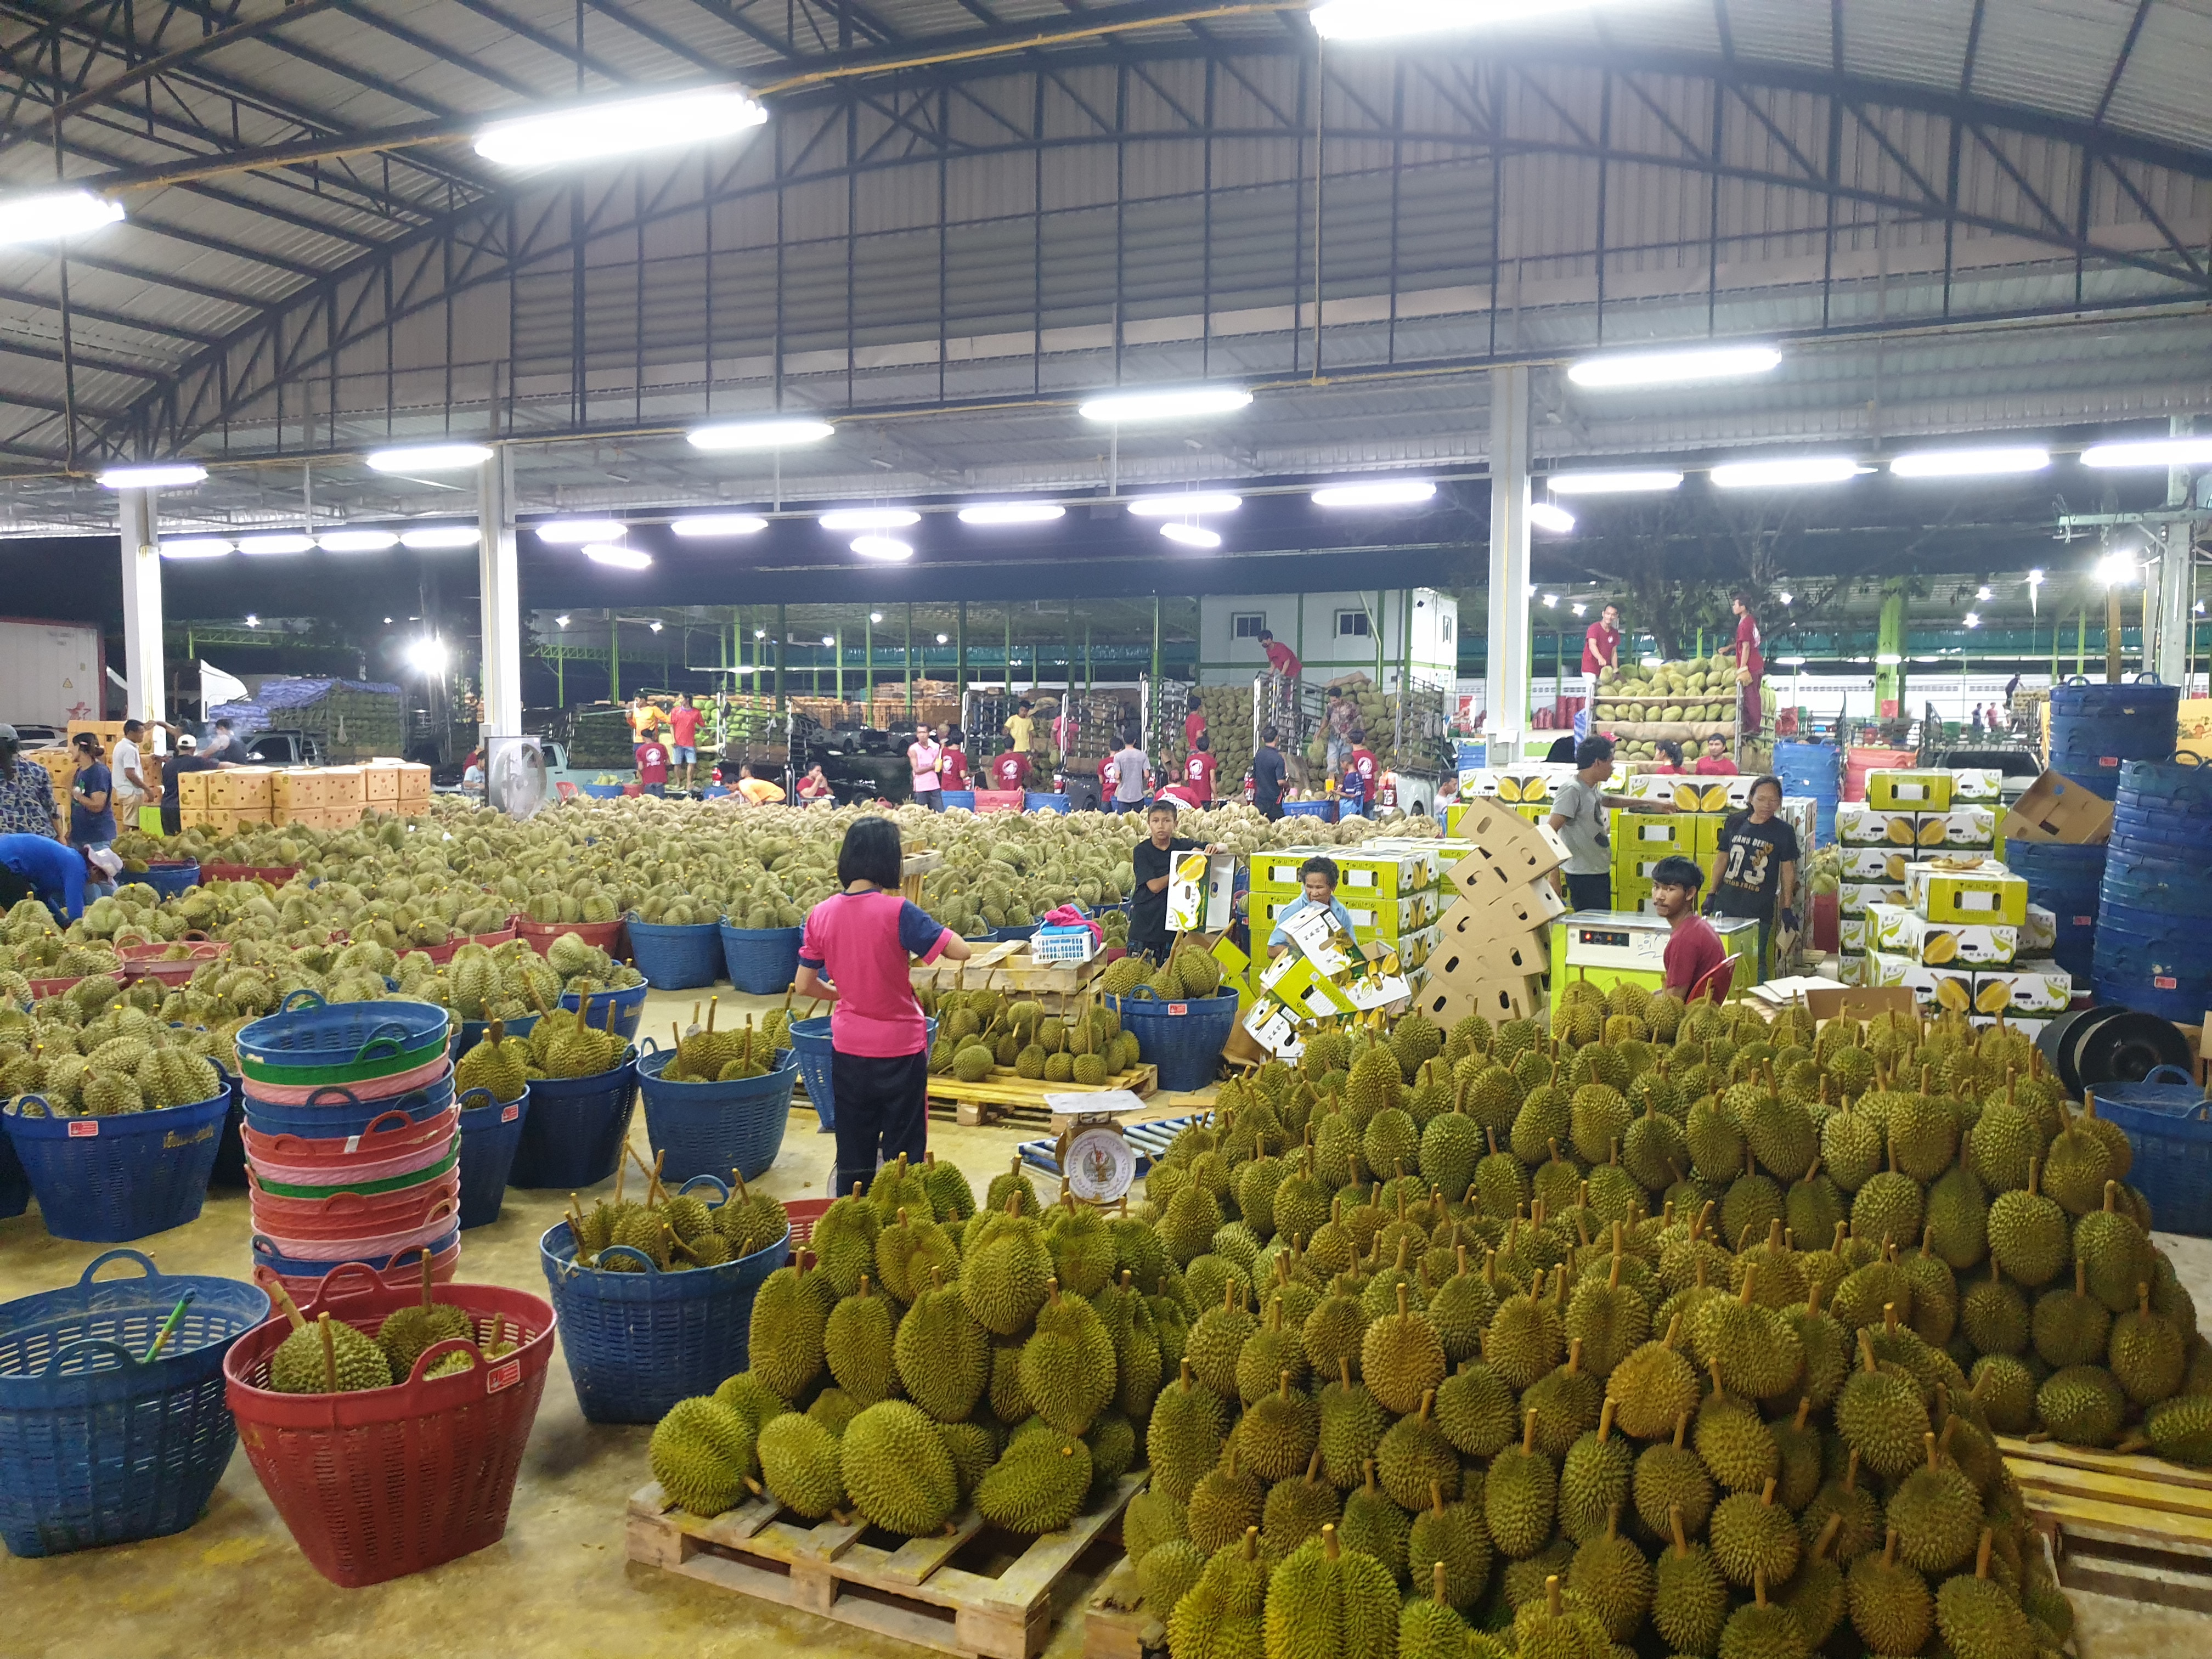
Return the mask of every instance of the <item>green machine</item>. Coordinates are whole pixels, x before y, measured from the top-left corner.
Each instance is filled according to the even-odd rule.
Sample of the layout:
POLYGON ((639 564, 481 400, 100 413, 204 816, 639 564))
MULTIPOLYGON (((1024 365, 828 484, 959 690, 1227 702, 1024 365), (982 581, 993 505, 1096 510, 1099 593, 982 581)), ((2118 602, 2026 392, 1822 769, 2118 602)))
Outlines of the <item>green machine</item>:
MULTIPOLYGON (((1550 956, 1553 1006, 1557 1011, 1571 981, 1586 980, 1608 990, 1617 983, 1635 982, 1656 993, 1664 988, 1663 955, 1671 931, 1668 922, 1647 913, 1589 910, 1571 913, 1552 922, 1550 956)), ((1758 981, 1758 921, 1717 916, 1706 918, 1719 936, 1726 953, 1736 958, 1734 988, 1746 990, 1758 981)))

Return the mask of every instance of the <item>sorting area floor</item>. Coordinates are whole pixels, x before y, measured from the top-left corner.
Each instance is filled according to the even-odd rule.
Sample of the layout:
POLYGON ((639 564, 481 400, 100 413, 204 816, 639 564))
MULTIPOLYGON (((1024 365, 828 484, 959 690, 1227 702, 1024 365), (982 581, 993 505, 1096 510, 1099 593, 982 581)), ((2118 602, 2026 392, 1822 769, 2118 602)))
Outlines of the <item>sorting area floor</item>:
MULTIPOLYGON (((648 1425, 593 1425, 581 1419, 563 1361, 554 1359, 502 1540, 460 1561, 380 1586, 348 1591, 329 1585, 301 1556, 241 1452, 235 1454, 204 1519, 181 1534, 146 1543, 31 1561, 0 1554, 1 1653, 11 1659, 65 1659, 128 1651, 137 1659, 476 1659, 486 1651, 560 1653, 567 1659, 707 1659, 762 1654, 910 1659, 924 1650, 626 1561, 623 1514, 629 1496, 646 1483, 648 1425)), ((2076 1595, 2080 1659, 2195 1659, 2212 1650, 2212 1617, 2076 1595)), ((536 1242, 564 1209, 568 1194, 509 1190, 499 1221, 464 1234, 459 1277, 545 1294, 536 1242)), ((243 1192, 216 1192, 194 1224, 136 1243, 166 1272, 248 1276, 248 1211, 243 1192)), ((0 1301, 70 1284, 105 1247, 51 1238, 34 1209, 0 1225, 0 1301)), ((778 1164, 758 1184, 786 1199, 825 1195, 833 1144, 802 1101, 793 1112, 778 1164)), ((977 1129, 932 1121, 931 1148, 963 1170, 979 1193, 1037 1127, 1012 1124, 977 1129)), ((2160 1236, 2201 1305, 2212 1305, 2212 1242, 2160 1236)), ((1082 1651, 1081 1601, 1096 1579, 1079 1576, 1066 1586, 1071 1607, 1048 1649, 1052 1659, 1073 1659, 1082 1651)), ((641 1030, 660 1035, 690 1018, 696 994, 653 994, 641 1030)), ((719 1023, 778 1004, 725 992, 719 1023)), ((633 1121, 632 1144, 647 1152, 643 1111, 633 1121)))

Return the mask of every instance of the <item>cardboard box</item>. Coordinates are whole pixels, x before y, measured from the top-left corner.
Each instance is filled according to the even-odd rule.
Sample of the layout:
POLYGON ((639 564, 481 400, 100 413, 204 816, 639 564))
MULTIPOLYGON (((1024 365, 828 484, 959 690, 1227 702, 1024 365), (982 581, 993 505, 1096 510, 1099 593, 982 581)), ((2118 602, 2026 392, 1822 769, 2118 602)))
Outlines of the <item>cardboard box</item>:
POLYGON ((1522 762, 1497 769, 1497 798, 1504 802, 1537 805, 1547 803, 1574 775, 1576 768, 1565 763, 1522 762))
POLYGON ((1694 857, 1694 819, 1684 814, 1643 814, 1622 809, 1612 809, 1610 830, 1616 868, 1623 868, 1676 854, 1694 857))
POLYGON ((1904 906, 1881 904, 1869 907, 1865 919, 1870 949, 1907 956, 1927 965, 1961 964, 1976 968, 2005 966, 2014 963, 2019 953, 2019 927, 2010 925, 1931 921, 1904 906))
POLYGON ((1963 804, 1996 806, 2001 799, 2004 773, 1997 769, 1955 768, 1949 770, 1952 781, 1951 803, 1954 807, 1963 804))
POLYGON ((210 779, 221 775, 202 771, 180 773, 176 779, 180 813, 190 811, 204 811, 208 809, 208 787, 210 779))
MULTIPOLYGON (((1435 924, 1441 908, 1438 896, 1432 892, 1416 893, 1396 902, 1364 900, 1338 889, 1338 901, 1352 918, 1355 938, 1364 944, 1374 941, 1395 941, 1435 924)), ((1297 897, 1254 892, 1249 901, 1253 926, 1273 930, 1281 915, 1300 902, 1297 897)))
POLYGON ((397 769, 399 775, 398 799, 404 804, 426 805, 431 794, 431 769, 427 764, 403 763, 397 769))
POLYGON ((1401 973, 1409 973, 1427 964, 1442 937, 1440 926, 1433 923, 1427 927, 1402 936, 1394 942, 1395 953, 1401 973))
POLYGON ((1806 1006, 1817 1022, 1840 1016, 1865 1020, 1882 1012, 1912 1012, 1914 1005, 1909 994, 1894 989, 1867 987, 1833 992, 1815 990, 1806 993, 1806 1006))
POLYGON ((1565 897, 1549 882, 1538 882, 1482 890, 1480 896, 1471 895, 1450 900, 1437 921, 1439 927, 1455 935, 1478 930, 1486 934, 1547 930, 1553 919, 1567 913, 1565 897))
POLYGON ((1249 884, 1254 893, 1286 893, 1294 896, 1304 891, 1300 867, 1309 859, 1318 855, 1330 859, 1339 869, 1337 896, 1350 905, 1355 894, 1365 898, 1396 898, 1435 888, 1439 878, 1438 854, 1431 848, 1402 849, 1402 845, 1374 850, 1376 843, 1370 842, 1363 850, 1316 847, 1297 848, 1252 854, 1249 884))
POLYGON ((1949 871, 1931 864, 1908 866, 1906 888, 1910 905, 1929 921, 2008 925, 2016 929, 2025 922, 2029 890, 2026 880, 2012 875, 1994 860, 1986 860, 1972 871, 1949 871))
POLYGON ((2052 912, 2042 906, 2032 902, 2027 906, 2025 918, 2019 929, 2019 957, 2025 957, 2048 956, 2056 947, 2057 919, 2052 912))
POLYGON ((2053 771, 2045 771, 2003 817, 1999 831, 2004 839, 2082 845, 2103 845, 2111 838, 2115 804, 2053 771))
MULTIPOLYGON (((1335 975, 1348 970, 1360 957, 1356 941, 1346 934, 1332 908, 1316 907, 1299 913, 1281 926, 1292 949, 1278 963, 1299 957, 1310 959, 1323 975, 1335 975)), ((1263 978, 1263 988, 1269 982, 1263 978)))
POLYGON ((1904 955, 1874 950, 1866 954, 1868 982, 1877 987, 1900 988, 1911 991, 1921 1006, 1966 1012, 1972 1004, 1974 974, 1970 969, 1926 965, 1904 955))
POLYGON ((269 799, 272 811, 282 818, 291 819, 302 811, 318 809, 326 804, 327 793, 325 775, 316 769, 279 769, 269 775, 269 799))
POLYGON ((1885 769, 1870 771, 1866 775, 1866 805, 1877 810, 1915 812, 1946 812, 1951 805, 1954 780, 1948 771, 1931 769, 1885 769))
POLYGON ((1868 949, 1869 943, 1869 921, 1866 915, 1838 918, 1838 952, 1842 955, 1863 955, 1868 949))
POLYGON ((1885 883, 1842 883, 1838 890, 1839 916, 1863 915, 1870 905, 1884 903, 1905 904, 1910 902, 1906 889, 1885 883))
POLYGON ((1461 891, 1471 890, 1493 877, 1468 870, 1477 861, 1493 866, 1497 876, 1515 884, 1536 880, 1564 866, 1569 855, 1565 846, 1547 823, 1534 823, 1498 804, 1472 804, 1460 827, 1462 837, 1475 843, 1480 852, 1453 866, 1450 881, 1461 891))
POLYGON ((1988 850, 1993 846, 1996 830, 1996 813, 1988 806, 1955 805, 1947 811, 1917 814, 1917 839, 1922 849, 1964 850, 1988 850))
POLYGON ((1719 813, 1747 805, 1750 784, 1756 779, 1741 775, 1718 777, 1643 773, 1630 779, 1621 793, 1638 799, 1669 800, 1685 813, 1719 813))
POLYGON ((1615 876, 1613 886, 1613 908, 1616 911, 1647 914, 1656 914, 1652 900, 1654 883, 1647 878, 1615 876))
POLYGON ((1167 926, 1174 931, 1217 933, 1227 928, 1233 920, 1233 898, 1237 860, 1233 853, 1209 856, 1201 850, 1176 854, 1167 890, 1167 926))
POLYGON ((1917 860, 1916 853, 1884 845, 1849 847, 1841 849, 1841 879, 1845 882, 1881 884, 1902 886, 1906 865, 1917 860))
POLYGON ((273 772, 268 768, 238 768, 204 775, 209 779, 206 798, 210 808, 230 811, 259 809, 264 811, 271 806, 273 772))
POLYGON ((1238 1029, 1267 1054, 1293 1061, 1303 1053, 1304 1044, 1298 1018, 1281 1004, 1267 998, 1256 1001, 1244 1014, 1238 1029))
POLYGON ((364 803, 368 798, 366 791, 366 769, 355 766, 335 766, 323 769, 325 805, 328 806, 343 806, 364 803))
POLYGON ((1301 1020, 1322 1019, 1359 1012, 1358 1006, 1344 987, 1312 959, 1291 952, 1275 959, 1263 975, 1260 986, 1265 995, 1291 1010, 1301 1020))
POLYGON ((1969 1024, 1975 1028, 1987 1030, 2001 1025, 2005 1029, 2021 1033, 2033 1041, 2039 1039, 2043 1031, 2052 1023, 2050 1018, 2027 1016, 2016 1018, 2009 1014, 2002 1016, 1969 1015, 1969 1024))
POLYGON ((1549 953, 1545 937, 1540 934, 1470 939, 1443 935, 1425 964, 1434 981, 1466 985, 1540 975, 1548 970, 1549 953))
POLYGON ((1838 805, 1835 814, 1835 840, 1847 847, 1886 847, 1894 849, 1909 849, 1917 846, 1917 815, 1915 811, 1878 809, 1870 804, 1845 802, 1838 805))
POLYGON ((390 763, 373 763, 362 768, 364 800, 383 807, 398 799, 400 779, 398 768, 390 763))
POLYGON ((2035 965, 2015 964, 2008 969, 1975 973, 1972 1012, 1990 1016, 2017 1011, 2028 1015, 2053 1015, 2067 1010, 2074 991, 2069 974, 2052 962, 2035 965))
POLYGON ((1546 1008, 1540 978, 1510 978, 1469 982, 1446 981, 1432 973, 1416 997, 1413 1006, 1439 1024, 1447 1027, 1470 1013, 1480 1013, 1495 1024, 1506 1020, 1534 1018, 1546 1008))

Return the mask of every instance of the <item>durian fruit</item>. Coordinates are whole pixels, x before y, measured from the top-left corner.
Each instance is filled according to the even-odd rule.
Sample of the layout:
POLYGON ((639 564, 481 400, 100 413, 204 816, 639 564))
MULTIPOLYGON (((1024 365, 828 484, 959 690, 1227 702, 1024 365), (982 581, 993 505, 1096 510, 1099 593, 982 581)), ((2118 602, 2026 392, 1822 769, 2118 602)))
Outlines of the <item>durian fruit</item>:
POLYGON ((1025 1180, 1019 1180, 999 1208, 980 1213, 971 1223, 957 1287, 973 1319, 986 1330, 1000 1336, 1013 1336, 1027 1330, 1046 1298, 1053 1266, 1037 1220, 1020 1209, 1019 1194, 1029 1193, 1033 1212, 1036 1200, 1025 1180))
POLYGON ((896 1383, 893 1348, 896 1318, 890 1298, 872 1295, 870 1277, 862 1274, 856 1295, 840 1299, 830 1312, 823 1330, 823 1355, 836 1384, 865 1407, 891 1397, 896 1383))
POLYGON ((1185 1511, 1191 1543, 1210 1555, 1231 1545, 1249 1529, 1256 1531, 1263 1518, 1266 1485, 1241 1468, 1237 1447, 1231 1443, 1224 1459, 1194 1484, 1185 1511))
MULTIPOLYGON (((1398 1659, 1469 1659, 1475 1638, 1464 1618, 1448 1599, 1449 1577, 1446 1561, 1438 1559, 1432 1565, 1429 1595, 1407 1601, 1401 1610, 1397 1644, 1398 1659)), ((1345 1547, 1358 1548, 1350 1539, 1343 1538, 1345 1547)))
POLYGON ((1456 1453, 1433 1419, 1433 1395, 1426 1395, 1416 1413, 1399 1419, 1388 1429, 1376 1446, 1376 1461, 1380 1484, 1392 1500, 1409 1511, 1423 1506, 1432 1484, 1441 1483, 1448 1498, 1460 1496, 1462 1468, 1456 1453))
POLYGON ((811 1270, 811 1253, 802 1252, 797 1263, 772 1272, 756 1294, 749 1327, 749 1352, 752 1369, 775 1394, 787 1400, 802 1399, 824 1365, 827 1316, 835 1298, 825 1275, 811 1270))
POLYGON ((1518 1559, 1534 1554, 1551 1539, 1557 1506, 1557 1474, 1549 1458, 1536 1449, 1534 1443, 1538 1414, 1531 1410, 1525 1414, 1523 1437, 1518 1448, 1508 1447, 1492 1459, 1484 1486, 1484 1512, 1488 1530, 1500 1553, 1518 1559))
POLYGON ((708 1395, 681 1400, 655 1425, 648 1455, 653 1475, 671 1498, 690 1512, 708 1518, 722 1513, 743 1501, 746 1482, 754 1468, 755 1437, 751 1425, 743 1414, 708 1395))
POLYGON ((1701 1534, 1717 1498, 1714 1482, 1702 1459, 1686 1444, 1690 1415, 1686 1410, 1678 1416, 1673 1439, 1650 1444, 1638 1456, 1632 1482, 1632 1495, 1639 1518, 1654 1534, 1666 1536, 1677 1511, 1691 1531, 1701 1534))
POLYGON ((1718 1650, 1722 1659, 1808 1659, 1811 1651, 1796 1613, 1790 1607, 1767 1601, 1767 1580, 1762 1571, 1754 1583, 1754 1601, 1737 1607, 1723 1632, 1718 1650))
POLYGON ((1081 1510, 1092 1480, 1092 1459, 1084 1440, 1072 1434, 1046 1432, 1019 1435, 982 1476, 975 1489, 975 1507, 986 1518, 1012 1532, 1033 1534, 1055 1531, 1069 1523, 1081 1510))
POLYGON ((1112 1340, 1089 1302, 1076 1295, 1062 1295, 1057 1279, 1047 1279, 1045 1304, 1036 1310, 1033 1333, 1022 1348, 1020 1364, 1022 1389, 1036 1413, 1064 1435, 1079 1436, 1115 1396, 1118 1373, 1112 1340))
POLYGON ((1340 1520, 1340 1498, 1335 1489, 1322 1478, 1320 1453, 1316 1448, 1302 1474, 1276 1482, 1269 1488, 1262 1507, 1262 1536, 1271 1553, 1281 1558, 1308 1539, 1317 1534, 1323 1524, 1334 1524, 1340 1520))
POLYGON ((1880 1654, 1917 1654, 1935 1630, 1935 1601, 1921 1573, 1899 1559, 1899 1534, 1893 1528, 1887 1531, 1882 1552, 1862 1554, 1852 1565, 1847 1578, 1847 1602, 1850 1623, 1870 1652, 1880 1654))
POLYGON ((760 1429, 755 1447, 764 1483, 778 1502, 808 1519, 820 1519, 837 1512, 847 1503, 838 1437, 808 1414, 786 1412, 760 1429))
POLYGON ((853 1192, 833 1200, 815 1224, 810 1241, 811 1249, 827 1284, 839 1298, 856 1294, 861 1276, 876 1273, 876 1243, 881 1227, 880 1217, 855 1182, 853 1192))
POLYGON ((942 1528, 958 1503, 958 1486, 951 1456, 933 1423, 916 1407, 908 1401, 888 1401, 866 1407, 851 1420, 840 1443, 841 1471, 847 1491, 862 1514, 885 1530, 909 1536, 927 1536, 942 1528))
POLYGON ((2008 1659, 2032 1650, 2035 1642, 2027 1620, 2010 1592, 1989 1577, 1994 1534, 1985 1528, 1978 1546, 1974 1574, 1970 1577, 1962 1573, 1948 1579, 1936 1594, 1936 1620, 1943 1640, 1957 1659, 2008 1659))
POLYGON ((1916 1383, 1899 1372, 1878 1368, 1867 1332, 1860 1331, 1861 1370, 1846 1382, 1833 1408, 1836 1429, 1845 1443, 1873 1471, 1888 1476, 1903 1476, 1922 1460, 1923 1437, 1931 1430, 1927 1408, 1916 1383))
POLYGON ((420 1304, 401 1308, 386 1316, 377 1333, 376 1344, 385 1352, 393 1380, 404 1381, 410 1376, 417 1358, 437 1342, 453 1338, 471 1338, 474 1334, 471 1319, 462 1309, 434 1301, 431 1258, 426 1250, 421 1258, 420 1304))
POLYGON ((2039 1194, 2040 1161, 2031 1158, 2026 1188, 2000 1193, 1990 1205, 1986 1225, 1990 1254, 2008 1276, 2031 1289, 2049 1282, 2066 1266, 2070 1249, 2065 1212, 2054 1200, 2039 1194))
POLYGON ((2168 1398, 2181 1386, 2186 1358, 2181 1336, 2171 1323, 2153 1311, 2148 1284, 2139 1286, 2139 1305, 2112 1322, 2107 1360, 2111 1373, 2133 1403, 2141 1407, 2168 1398))
POLYGON ((1770 1477, 1759 1496, 1740 1492, 1722 1499, 1710 1522, 1710 1538, 1715 1563, 1731 1583, 1745 1588, 1764 1578, 1786 1580, 1796 1570, 1803 1546, 1797 1524, 1788 1510, 1774 1504, 1778 1482, 1770 1477))
POLYGON ((1262 1610, 1269 1598, 1270 1563, 1259 1550, 1260 1533, 1256 1521, 1220 1549, 1212 1552, 1196 1584, 1175 1604, 1168 1617, 1169 1644, 1177 1659, 1259 1659, 1265 1650, 1262 1610))
POLYGON ((290 1394, 318 1394, 356 1391, 391 1386, 394 1381, 389 1362, 377 1344, 356 1328, 324 1313, 312 1325, 306 1322, 289 1297, 283 1297, 280 1305, 295 1328, 270 1355, 269 1386, 275 1391, 290 1394))
POLYGON ((991 1360, 988 1335, 972 1320, 957 1289, 945 1286, 940 1271, 932 1267, 929 1284, 899 1322, 892 1344, 892 1361, 904 1392, 941 1425, 964 1421, 969 1418, 988 1382, 991 1360))
POLYGON ((1728 1586, 1705 1544, 1690 1542, 1682 1510, 1677 1505, 1668 1516, 1672 1547, 1663 1550, 1652 1567, 1650 1619, 1654 1629, 1675 1653, 1704 1655, 1715 1650, 1729 1617, 1730 1601, 1728 1586))
POLYGON ((1362 1342, 1361 1369, 1367 1388, 1385 1411, 1398 1416, 1418 1409, 1423 1396, 1437 1389, 1445 1378, 1447 1362, 1442 1340, 1426 1316, 1410 1310, 1408 1287, 1401 1282, 1396 1288, 1397 1313, 1369 1324, 1362 1342))
POLYGON ((1263 1616, 1265 1659, 1391 1659, 1395 1653, 1400 1601, 1397 1586, 1387 1568, 1370 1556, 1341 1548, 1335 1526, 1330 1525, 1293 1553, 1271 1574, 1263 1616))
POLYGON ((1221 1397, 1196 1383, 1188 1358, 1183 1359, 1178 1379, 1164 1389, 1157 1398, 1146 1432, 1147 1458, 1152 1472, 1152 1487, 1188 1503, 1197 1483, 1220 1462, 1224 1409, 1221 1397))

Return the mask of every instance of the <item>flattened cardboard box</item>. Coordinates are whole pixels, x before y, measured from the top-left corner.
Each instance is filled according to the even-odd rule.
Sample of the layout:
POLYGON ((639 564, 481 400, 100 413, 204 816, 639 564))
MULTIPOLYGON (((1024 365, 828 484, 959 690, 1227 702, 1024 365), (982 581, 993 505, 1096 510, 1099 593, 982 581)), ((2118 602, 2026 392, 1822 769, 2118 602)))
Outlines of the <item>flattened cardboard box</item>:
POLYGON ((1548 953, 1540 935, 1500 935, 1487 939, 1445 939, 1426 962, 1433 982, 1466 984, 1542 974, 1548 969, 1548 953))
POLYGON ((2106 844, 2111 837, 2116 805, 2055 771, 2045 771, 2013 806, 2002 821, 2000 830, 2003 839, 2083 845, 2106 844))
POLYGON ((1439 924, 1449 932, 1458 933, 1478 929, 1497 933, 1546 929, 1553 920, 1567 913, 1565 899, 1548 881, 1514 884, 1503 883, 1454 898, 1439 918, 1439 924))
POLYGON ((1415 1005, 1429 1018, 1446 1028, 1469 1013, 1480 1013, 1492 1022, 1534 1017, 1545 1006, 1540 979, 1511 978, 1457 985, 1432 977, 1419 991, 1415 1005))
MULTIPOLYGON (((1565 864, 1570 854, 1563 842, 1547 823, 1533 822, 1497 803, 1472 806, 1459 823, 1460 835, 1480 847, 1479 860, 1494 866, 1510 881, 1527 882, 1548 875, 1565 864)), ((1469 868, 1478 859, 1462 860, 1451 873, 1454 884, 1463 890, 1477 884, 1469 868)))

